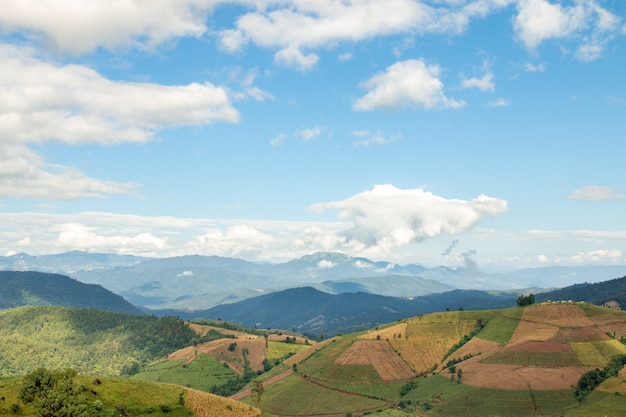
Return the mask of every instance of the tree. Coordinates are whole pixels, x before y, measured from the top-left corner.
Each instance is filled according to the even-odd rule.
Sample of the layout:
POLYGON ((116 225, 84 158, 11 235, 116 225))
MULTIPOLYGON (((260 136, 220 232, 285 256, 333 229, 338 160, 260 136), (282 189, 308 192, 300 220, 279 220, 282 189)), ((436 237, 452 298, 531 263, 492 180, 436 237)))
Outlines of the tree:
POLYGON ((40 417, 84 417, 88 416, 89 409, 87 405, 79 403, 78 398, 78 390, 75 385, 73 379, 77 374, 76 370, 70 369, 51 371, 44 368, 39 368, 24 376, 22 386, 20 389, 18 397, 23 403, 32 403, 37 410, 40 417))
POLYGON ((518 297, 517 302, 518 306, 526 306, 531 305, 535 303, 535 297, 532 293, 527 296, 524 296, 523 294, 518 297))
POLYGON ((253 381, 253 386, 251 390, 254 398, 255 400, 255 406, 258 407, 262 397, 265 391, 265 389, 262 382, 257 379, 253 381))

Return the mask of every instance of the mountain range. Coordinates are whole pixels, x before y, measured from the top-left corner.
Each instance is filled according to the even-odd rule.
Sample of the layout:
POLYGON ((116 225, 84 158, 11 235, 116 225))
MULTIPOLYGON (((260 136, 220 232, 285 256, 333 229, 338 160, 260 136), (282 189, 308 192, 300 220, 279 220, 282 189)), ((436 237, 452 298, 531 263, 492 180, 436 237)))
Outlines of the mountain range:
POLYGON ((403 265, 334 253, 320 252, 282 263, 256 263, 240 259, 215 256, 188 256, 165 258, 149 258, 126 255, 102 254, 74 251, 59 254, 35 256, 20 254, 0 258, 0 270, 37 271, 65 274, 81 282, 100 285, 122 296, 132 304, 151 309, 203 310, 290 288, 308 286, 330 294, 362 292, 395 297, 416 297, 459 289, 491 291, 495 290, 520 292, 541 288, 559 288, 577 283, 602 281, 626 275, 626 266, 594 266, 533 268, 496 272, 485 272, 475 268, 451 268, 442 266, 431 268, 413 264, 403 265))

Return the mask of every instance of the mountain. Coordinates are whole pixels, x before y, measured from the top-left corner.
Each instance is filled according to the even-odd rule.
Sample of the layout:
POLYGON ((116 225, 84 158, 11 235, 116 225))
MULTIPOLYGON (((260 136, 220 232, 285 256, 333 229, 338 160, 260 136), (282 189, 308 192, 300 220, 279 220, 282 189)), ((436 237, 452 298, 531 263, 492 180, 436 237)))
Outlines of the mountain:
MULTIPOLYGON (((626 416, 626 382, 625 378, 626 346, 620 340, 626 340, 626 313, 582 303, 555 303, 494 310, 440 312, 403 319, 360 332, 334 337, 293 356, 261 378, 265 382, 265 392, 259 406, 264 413, 295 416, 316 415, 375 415, 463 417, 505 416, 516 417, 543 416, 585 417, 626 416)), ((252 404, 252 395, 241 400, 252 404)))
POLYGON ((82 308, 89 308, 107 311, 115 311, 130 314, 142 314, 142 312, 122 297, 107 290, 99 285, 82 283, 63 275, 35 272, 11 271, 0 271, 0 309, 7 309, 22 306, 35 306, 49 305, 82 308))
POLYGON ((552 267, 491 272, 465 267, 453 268, 442 266, 431 268, 413 264, 401 265, 331 252, 319 252, 281 263, 257 263, 235 258, 196 255, 165 258, 144 258, 132 256, 90 253, 74 251, 55 255, 32 256, 21 254, 0 258, 0 269, 27 270, 62 273, 85 283, 98 284, 122 296, 135 305, 152 309, 200 310, 294 287, 310 286, 334 294, 349 292, 364 292, 381 295, 411 297, 457 289, 480 290, 525 291, 529 288, 547 287, 554 288, 585 282, 595 282, 626 275, 626 266, 606 266, 552 267))
POLYGON ((474 290, 458 290, 437 294, 432 294, 411 299, 395 297, 389 297, 360 292, 354 293, 328 294, 310 287, 300 287, 275 292, 230 304, 220 305, 210 309, 191 312, 176 312, 180 317, 188 319, 199 318, 221 319, 251 327, 293 330, 305 334, 317 335, 321 333, 328 335, 357 331, 419 314, 449 309, 459 309, 500 308, 516 304, 516 295, 511 293, 503 293, 496 295, 474 290))
POLYGON ((127 266, 139 263, 148 258, 144 258, 131 255, 122 255, 95 253, 91 253, 79 251, 72 251, 59 254, 30 256, 32 255, 21 253, 6 257, 0 257, 0 270, 29 271, 33 271, 68 274, 72 274, 79 271, 88 271, 102 269, 108 269, 120 266, 127 266))
POLYGON ((626 276, 598 283, 585 283, 577 284, 560 289, 535 295, 537 301, 545 301, 552 300, 567 301, 571 300, 588 302, 597 305, 601 305, 609 303, 616 303, 618 307, 624 309, 626 306, 626 276))

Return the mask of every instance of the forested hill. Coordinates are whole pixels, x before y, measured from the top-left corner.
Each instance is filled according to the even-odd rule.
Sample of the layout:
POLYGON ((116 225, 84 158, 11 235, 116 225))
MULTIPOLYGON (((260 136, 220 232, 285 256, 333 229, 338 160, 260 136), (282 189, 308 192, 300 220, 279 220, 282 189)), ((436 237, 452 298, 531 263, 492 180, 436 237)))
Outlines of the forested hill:
POLYGON ((0 311, 0 345, 2 349, 0 356, 0 376, 22 375, 40 366, 52 369, 74 368, 82 374, 112 376, 135 373, 143 366, 176 350, 204 340, 180 319, 172 317, 141 316, 91 309, 76 309, 53 306, 37 306, 35 307, 22 307, 0 311))
POLYGON ((599 305, 612 301, 618 302, 622 309, 626 308, 626 276, 594 284, 588 283, 578 284, 552 291, 540 294, 536 297, 537 301, 558 300, 565 300, 584 301, 592 304, 599 305))
POLYGON ((0 310, 22 306, 37 306, 50 305, 81 308, 90 308, 107 311, 114 311, 137 315, 143 313, 119 295, 113 293, 99 285, 91 284, 85 284, 63 275, 36 272, 0 271, 0 310))

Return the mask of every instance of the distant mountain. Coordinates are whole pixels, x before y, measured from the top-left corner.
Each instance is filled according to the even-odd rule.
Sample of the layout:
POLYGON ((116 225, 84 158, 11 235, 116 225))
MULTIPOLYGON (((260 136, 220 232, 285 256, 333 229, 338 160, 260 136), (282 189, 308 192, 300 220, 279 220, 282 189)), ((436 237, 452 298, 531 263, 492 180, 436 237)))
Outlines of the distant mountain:
POLYGON ((0 271, 0 309, 8 309, 21 306, 57 306, 98 309, 99 310, 120 312, 137 315, 143 313, 132 305, 122 297, 111 292, 98 285, 82 283, 63 275, 34 272, 12 271, 0 271))
POLYGON ((301 287, 271 293, 231 304, 217 306, 207 310, 191 312, 178 312, 180 317, 189 319, 198 318, 220 319, 237 323, 250 327, 286 329, 313 335, 325 334, 331 336, 338 332, 345 333, 373 327, 400 319, 430 312, 443 310, 501 308, 516 305, 516 295, 511 293, 503 293, 496 295, 474 290, 458 290, 408 299, 363 293, 344 293, 335 295, 322 292, 310 287, 301 287))
POLYGON ((310 286, 329 293, 360 292, 392 296, 414 297, 456 289, 522 291, 532 288, 557 288, 582 282, 597 282, 626 275, 626 266, 552 267, 493 272, 486 272, 476 268, 451 268, 443 266, 428 268, 418 265, 399 265, 391 262, 379 261, 332 252, 318 252, 282 263, 257 263, 235 258, 196 255, 166 258, 144 258, 131 256, 90 253, 74 251, 55 255, 32 256, 21 254, 0 258, 0 270, 32 270, 65 274, 82 282, 100 285, 122 296, 135 305, 153 309, 205 309, 295 287, 310 286))
POLYGON ((626 306, 626 275, 624 277, 598 283, 583 283, 548 292, 537 294, 536 301, 567 301, 571 300, 576 301, 582 301, 597 305, 602 305, 609 302, 615 302, 619 304, 623 310, 626 306))
POLYGON ((6 257, 0 257, 0 270, 27 271, 33 271, 57 273, 61 273, 66 275, 81 271, 87 271, 133 265, 148 259, 131 255, 122 255, 95 253, 91 253, 79 251, 71 251, 59 254, 32 256, 24 253, 20 253, 6 257))

